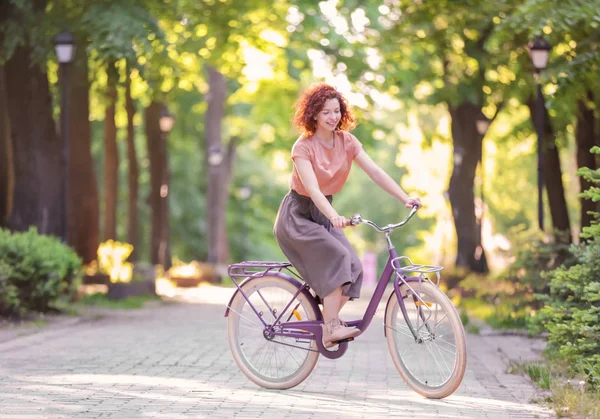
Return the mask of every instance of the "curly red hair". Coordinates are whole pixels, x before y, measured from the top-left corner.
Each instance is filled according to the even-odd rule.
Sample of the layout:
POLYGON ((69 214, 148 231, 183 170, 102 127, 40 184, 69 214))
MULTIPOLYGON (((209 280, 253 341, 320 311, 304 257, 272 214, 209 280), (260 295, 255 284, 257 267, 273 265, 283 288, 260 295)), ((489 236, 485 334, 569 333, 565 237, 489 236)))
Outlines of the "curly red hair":
POLYGON ((317 115, 323 108, 327 100, 332 99, 338 99, 340 107, 341 118, 335 130, 352 130, 356 125, 356 121, 354 116, 350 110, 347 102, 344 96, 332 86, 325 83, 318 83, 310 86, 296 102, 295 107, 296 111, 293 120, 295 126, 306 136, 310 136, 314 134, 317 127, 315 119, 317 115))

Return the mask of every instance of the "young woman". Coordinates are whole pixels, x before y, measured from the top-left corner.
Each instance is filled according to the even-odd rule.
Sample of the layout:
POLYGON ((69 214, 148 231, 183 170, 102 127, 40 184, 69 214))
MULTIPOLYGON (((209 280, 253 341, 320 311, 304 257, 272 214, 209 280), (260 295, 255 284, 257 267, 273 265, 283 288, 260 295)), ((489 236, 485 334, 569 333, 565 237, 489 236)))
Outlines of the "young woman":
POLYGON ((348 326, 338 318, 339 311, 349 299, 359 298, 362 282, 362 268, 359 258, 342 231, 349 221, 332 207, 332 196, 341 191, 346 181, 353 161, 379 186, 409 208, 416 205, 421 206, 419 199, 409 197, 393 179, 378 166, 374 162, 363 149, 361 143, 348 131, 355 127, 355 120, 344 97, 332 86, 321 83, 312 86, 302 95, 296 104, 294 122, 303 134, 293 145, 291 156, 294 164, 289 193, 285 197, 279 209, 274 228, 275 237, 282 251, 304 279, 322 300, 324 321, 323 342, 325 347, 332 347, 338 341, 356 336, 361 330, 348 326))

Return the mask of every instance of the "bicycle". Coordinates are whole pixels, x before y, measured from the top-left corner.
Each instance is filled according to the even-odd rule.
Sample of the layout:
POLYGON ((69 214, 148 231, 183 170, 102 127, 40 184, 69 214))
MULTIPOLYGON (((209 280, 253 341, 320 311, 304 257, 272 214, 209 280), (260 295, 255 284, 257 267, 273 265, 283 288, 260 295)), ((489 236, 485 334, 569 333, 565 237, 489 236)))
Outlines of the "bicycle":
MULTIPOLYGON (((351 339, 338 342, 336 350, 326 349, 322 342, 322 315, 317 297, 288 262, 247 261, 230 265, 228 272, 237 288, 227 306, 225 315, 228 319, 228 336, 230 349, 237 364, 244 374, 257 385, 270 389, 289 389, 299 384, 307 378, 314 368, 320 355, 333 359, 343 356, 351 339)), ((386 235, 389 257, 362 319, 345 322, 364 332, 370 324, 390 279, 394 276, 393 291, 388 298, 384 319, 384 332, 392 359, 398 371, 409 387, 424 397, 439 399, 450 395, 460 386, 466 367, 466 339, 461 320, 450 300, 439 288, 441 266, 413 264, 407 256, 399 256, 390 238, 391 233, 408 222, 418 210, 414 206, 409 215, 399 223, 381 227, 357 214, 349 220, 352 225, 365 224, 386 235), (428 274, 435 274, 438 283, 433 283, 428 274)))

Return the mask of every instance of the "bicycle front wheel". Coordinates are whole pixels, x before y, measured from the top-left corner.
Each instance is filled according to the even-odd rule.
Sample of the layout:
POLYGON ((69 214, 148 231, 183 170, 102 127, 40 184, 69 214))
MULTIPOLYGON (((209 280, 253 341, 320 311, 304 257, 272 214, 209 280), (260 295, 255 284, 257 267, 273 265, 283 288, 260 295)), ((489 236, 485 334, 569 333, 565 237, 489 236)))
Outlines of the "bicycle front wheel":
POLYGON ((448 297, 431 282, 426 281, 419 283, 409 283, 415 294, 404 283, 399 287, 407 314, 406 319, 394 293, 385 314, 385 323, 388 346, 395 366, 409 387, 424 397, 438 399, 446 397, 453 393, 460 385, 466 368, 466 341, 464 329, 458 314, 448 297), (417 337, 410 331, 411 326, 417 337))
POLYGON ((244 374, 257 385, 271 389, 289 389, 299 384, 311 373, 317 362, 319 354, 314 340, 285 337, 269 334, 268 329, 275 321, 282 311, 291 303, 281 319, 280 323, 287 322, 317 320, 317 315, 307 296, 301 292, 294 298, 298 288, 290 282, 278 277, 264 277, 251 280, 241 288, 252 304, 252 307, 240 292, 232 302, 228 319, 228 333, 230 349, 237 364, 244 374))

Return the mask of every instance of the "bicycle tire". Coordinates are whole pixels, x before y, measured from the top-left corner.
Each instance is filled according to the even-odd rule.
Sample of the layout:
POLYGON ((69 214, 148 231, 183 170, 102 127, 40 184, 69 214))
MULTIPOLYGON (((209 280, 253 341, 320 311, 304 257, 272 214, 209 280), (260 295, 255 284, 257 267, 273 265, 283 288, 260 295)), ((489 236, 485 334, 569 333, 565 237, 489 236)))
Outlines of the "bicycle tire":
MULTIPOLYGON (((289 389, 301 383, 310 375, 318 360, 319 354, 314 340, 308 340, 300 343, 292 338, 275 337, 270 340, 263 335, 264 327, 257 316, 241 293, 237 293, 231 304, 231 309, 228 318, 228 340, 233 357, 241 371, 254 383, 267 389, 289 389), (291 359, 290 366, 279 376, 287 357, 291 359), (254 346, 261 346, 252 352, 254 346)), ((283 310, 299 288, 282 278, 268 276, 251 280, 243 285, 242 289, 255 306, 264 316, 265 321, 274 320, 275 316, 270 316, 265 301, 278 294, 283 297, 277 303, 270 299, 270 306, 283 310)), ((300 320, 317 320, 317 313, 305 293, 301 293, 295 298, 298 306, 294 315, 300 317, 300 320)), ((286 317, 283 321, 294 321, 286 317)))
POLYGON ((385 315, 386 336, 389 350, 396 368, 409 387, 426 398, 439 399, 449 396, 460 386, 465 373, 467 356, 465 331, 459 316, 449 298, 431 282, 425 281, 419 283, 410 283, 411 287, 420 295, 422 300, 414 301, 412 294, 405 284, 400 285, 400 291, 407 310, 408 319, 405 319, 395 293, 391 297, 385 315), (407 324, 407 320, 412 324, 420 339, 420 343, 415 339, 407 324), (429 367, 437 369, 438 379, 435 372, 429 373, 424 370, 429 367), (445 317, 438 315, 440 311, 446 313, 445 317), (419 359, 424 365, 418 366, 419 359))

